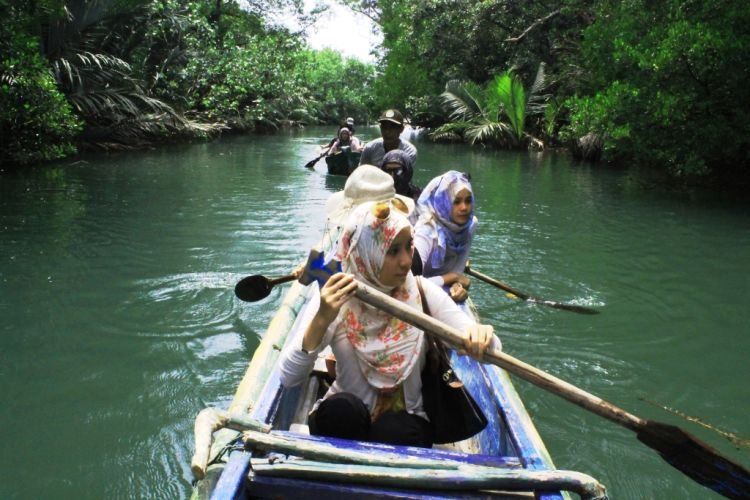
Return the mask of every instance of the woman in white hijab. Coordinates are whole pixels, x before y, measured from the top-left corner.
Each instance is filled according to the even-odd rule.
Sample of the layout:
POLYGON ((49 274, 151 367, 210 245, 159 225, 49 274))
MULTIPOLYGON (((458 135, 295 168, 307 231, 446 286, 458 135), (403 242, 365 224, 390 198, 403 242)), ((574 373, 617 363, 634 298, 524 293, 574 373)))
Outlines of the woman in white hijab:
MULTIPOLYGON (((405 215, 393 208, 391 202, 365 203, 349 215, 338 243, 337 256, 342 262, 344 272, 333 275, 320 291, 320 306, 300 341, 282 353, 281 382, 290 388, 306 380, 320 351, 330 344, 336 359, 336 379, 323 399, 317 402, 309 419, 311 434, 343 438, 428 447, 432 444, 432 433, 422 403, 421 371, 425 363, 426 340, 422 331, 355 298, 356 278, 418 310, 422 310, 422 301, 417 280, 410 271, 413 253, 412 228, 405 215)), ((434 317, 466 333, 464 347, 468 354, 480 358, 489 345, 500 349, 500 342, 490 326, 474 324, 437 285, 422 280, 424 296, 434 317)))

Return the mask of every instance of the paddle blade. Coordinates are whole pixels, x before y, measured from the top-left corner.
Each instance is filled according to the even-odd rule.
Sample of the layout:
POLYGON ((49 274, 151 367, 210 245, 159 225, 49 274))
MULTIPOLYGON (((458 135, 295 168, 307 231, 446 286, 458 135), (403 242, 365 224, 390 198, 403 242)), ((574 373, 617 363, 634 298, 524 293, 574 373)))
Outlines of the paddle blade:
POLYGON ((260 300, 268 296, 271 292, 272 286, 267 278, 261 275, 254 275, 242 279, 235 285, 235 294, 241 301, 252 302, 260 300))
POLYGON ((670 464, 697 482, 728 498, 750 498, 750 473, 747 469, 723 456, 707 444, 678 427, 672 425, 646 420, 643 426, 638 429, 637 436, 639 440, 656 451, 670 464))
POLYGON ((601 312, 598 310, 573 304, 556 302, 547 300, 533 299, 529 299, 529 301, 543 304, 555 308, 568 311, 575 312, 581 314, 598 314, 601 312))
POLYGON ((319 157, 310 161, 304 165, 304 167, 310 169, 314 167, 314 166, 320 158, 321 157, 319 157))

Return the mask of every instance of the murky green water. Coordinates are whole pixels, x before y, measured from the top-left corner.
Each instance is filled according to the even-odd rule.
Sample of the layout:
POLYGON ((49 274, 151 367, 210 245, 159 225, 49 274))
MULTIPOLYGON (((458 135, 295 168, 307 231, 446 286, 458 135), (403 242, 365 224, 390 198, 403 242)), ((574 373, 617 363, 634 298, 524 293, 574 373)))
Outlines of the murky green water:
MULTIPOLYGON (((293 267, 319 238, 324 218, 323 201, 345 181, 326 176, 322 160, 313 172, 302 168, 333 131, 316 129, 265 137, 234 137, 210 144, 170 147, 154 152, 106 156, 0 176, 0 381, 2 386, 0 489, 1 498, 184 498, 190 495, 193 417, 206 405, 226 407, 285 289, 279 286, 262 304, 244 304, 233 297, 232 287, 248 274, 282 275, 293 267)), ((513 300, 476 281, 471 292, 485 320, 497 326, 506 351, 641 416, 678 424, 748 466, 750 451, 654 406, 653 401, 700 417, 722 429, 748 437, 750 324, 750 210, 717 201, 691 201, 643 191, 638 176, 573 164, 565 157, 482 151, 420 143, 416 179, 421 185, 450 167, 471 172, 476 190, 480 228, 472 259, 473 267, 534 295, 601 308, 600 316, 579 315, 513 300)), ((518 380, 517 385, 558 467, 586 472, 606 484, 613 499, 716 497, 674 470, 626 430, 518 380)))

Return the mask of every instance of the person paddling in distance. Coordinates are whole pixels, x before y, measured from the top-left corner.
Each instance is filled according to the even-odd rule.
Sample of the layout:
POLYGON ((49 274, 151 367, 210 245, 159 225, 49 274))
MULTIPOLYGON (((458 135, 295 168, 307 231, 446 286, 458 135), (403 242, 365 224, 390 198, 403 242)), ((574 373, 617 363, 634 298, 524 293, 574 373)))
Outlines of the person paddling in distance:
MULTIPOLYGON (((410 271, 413 251, 412 228, 405 216, 388 202, 369 202, 354 210, 347 220, 337 247, 337 255, 345 271, 333 275, 320 290, 320 305, 302 337, 285 349, 281 356, 281 382, 286 387, 293 387, 306 380, 318 355, 326 346, 330 346, 336 358, 336 378, 325 396, 315 404, 308 421, 311 434, 317 435, 402 445, 430 447, 432 431, 423 407, 421 373, 426 361, 427 340, 423 331, 360 301, 355 296, 357 279, 418 310, 424 309, 417 279, 410 271)), ((475 324, 437 285, 423 279, 421 283, 427 308, 435 318, 464 332, 464 350, 479 360, 488 348, 501 349, 501 343, 489 325, 475 324)))
POLYGON ((431 180, 421 194, 417 202, 418 219, 415 228, 415 246, 422 259, 423 275, 438 285, 449 287, 449 294, 457 303, 467 299, 470 279, 463 274, 467 263, 473 237, 478 222, 474 214, 474 200, 473 191, 467 175, 456 171, 450 171, 431 180))
POLYGON ((347 128, 349 131, 351 136, 353 137, 355 133, 355 123, 353 117, 347 117, 345 121, 341 123, 338 129, 335 136, 331 139, 327 145, 321 146, 321 148, 326 149, 326 148, 330 149, 334 143, 339 139, 339 135, 342 128, 347 128))
POLYGON ((400 111, 393 109, 387 109, 379 118, 381 137, 369 142, 364 146, 360 160, 360 165, 368 164, 379 166, 383 165, 383 158, 386 152, 397 149, 404 151, 411 159, 412 166, 415 165, 417 157, 417 149, 410 141, 402 140, 400 136, 404 129, 404 118, 400 111))
POLYGON ((347 148, 353 152, 357 152, 361 151, 362 147, 358 138, 354 137, 348 127, 342 127, 339 131, 336 139, 329 148, 327 155, 330 156, 340 153, 347 148))

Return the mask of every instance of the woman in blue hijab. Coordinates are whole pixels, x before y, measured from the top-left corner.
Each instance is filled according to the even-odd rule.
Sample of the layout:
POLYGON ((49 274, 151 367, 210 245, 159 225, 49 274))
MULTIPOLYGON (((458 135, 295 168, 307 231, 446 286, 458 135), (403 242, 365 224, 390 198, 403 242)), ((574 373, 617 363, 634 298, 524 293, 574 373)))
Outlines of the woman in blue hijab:
POLYGON ((467 299, 470 280, 463 274, 478 221, 474 214, 474 202, 473 191, 467 175, 456 171, 450 171, 431 180, 422 192, 417 202, 418 221, 415 226, 415 237, 414 244, 423 262, 423 275, 439 285, 449 287, 449 293, 457 303, 467 299))

